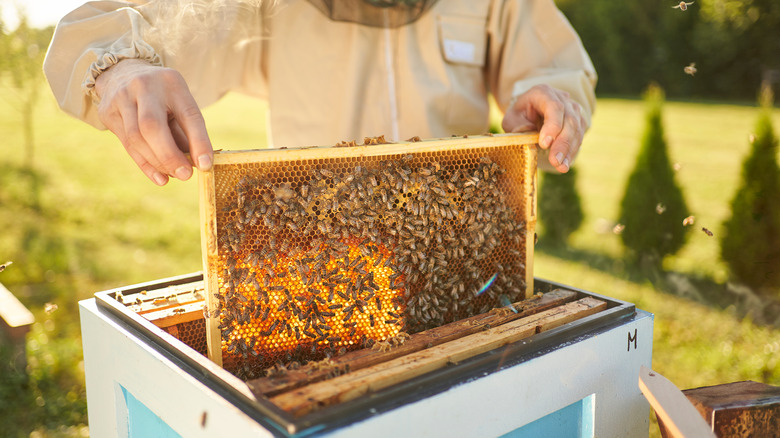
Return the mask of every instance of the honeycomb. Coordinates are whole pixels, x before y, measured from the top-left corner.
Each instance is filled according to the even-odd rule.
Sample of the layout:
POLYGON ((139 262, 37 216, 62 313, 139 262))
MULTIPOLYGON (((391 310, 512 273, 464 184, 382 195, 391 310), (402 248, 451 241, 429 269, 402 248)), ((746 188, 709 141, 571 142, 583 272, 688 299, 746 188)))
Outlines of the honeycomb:
POLYGON ((415 143, 413 148, 371 146, 372 154, 345 154, 342 150, 359 148, 320 148, 308 157, 299 150, 277 151, 274 159, 264 159, 259 150, 242 159, 240 153, 217 154, 212 172, 214 229, 206 268, 216 305, 212 317, 217 319, 224 367, 242 377, 253 378, 283 366, 298 364, 366 347, 403 333, 416 333, 525 298, 528 232, 533 237, 533 226, 526 198, 535 175, 535 150, 526 144, 494 145, 457 148, 460 138, 415 143), (331 150, 343 152, 327 156, 331 150))
POLYGON ((192 321, 183 322, 171 327, 162 327, 163 330, 173 335, 178 339, 196 351, 207 356, 206 324, 204 319, 196 319, 192 321))

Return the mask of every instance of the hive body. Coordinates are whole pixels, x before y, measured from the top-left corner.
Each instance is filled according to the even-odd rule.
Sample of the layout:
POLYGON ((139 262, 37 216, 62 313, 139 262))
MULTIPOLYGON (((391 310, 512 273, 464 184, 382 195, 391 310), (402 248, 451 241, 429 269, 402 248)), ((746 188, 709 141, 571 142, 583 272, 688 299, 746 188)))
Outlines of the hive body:
POLYGON ((446 323, 526 298, 532 289, 532 260, 535 217, 536 135, 502 135, 421 141, 408 143, 216 153, 213 171, 201 174, 201 208, 208 314, 207 324, 210 358, 235 373, 248 378, 360 348, 446 323))

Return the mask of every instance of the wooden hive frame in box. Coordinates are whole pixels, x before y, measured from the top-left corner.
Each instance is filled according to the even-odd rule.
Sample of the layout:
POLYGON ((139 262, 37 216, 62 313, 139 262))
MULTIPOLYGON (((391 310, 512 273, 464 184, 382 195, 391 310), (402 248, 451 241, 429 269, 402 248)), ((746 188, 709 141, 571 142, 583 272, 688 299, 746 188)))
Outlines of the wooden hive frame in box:
POLYGON ((536 214, 536 134, 509 134, 342 147, 320 147, 215 153, 214 170, 200 174, 201 218, 209 358, 245 378, 257 377, 273 365, 309 361, 354 350, 408 332, 415 333, 530 297, 533 290, 533 251, 536 214))

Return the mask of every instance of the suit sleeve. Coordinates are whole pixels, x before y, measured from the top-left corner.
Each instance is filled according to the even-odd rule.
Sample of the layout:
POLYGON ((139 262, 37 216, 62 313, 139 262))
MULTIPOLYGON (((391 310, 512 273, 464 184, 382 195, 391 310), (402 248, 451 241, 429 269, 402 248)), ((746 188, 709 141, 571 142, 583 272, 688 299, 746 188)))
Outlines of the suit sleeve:
POLYGON ((101 72, 123 59, 132 58, 144 59, 153 64, 176 69, 182 74, 198 104, 202 107, 214 102, 230 90, 246 92, 262 98, 267 94, 262 69, 262 26, 260 10, 243 2, 192 2, 196 7, 182 8, 177 0, 97 1, 87 3, 65 16, 58 24, 44 62, 44 72, 55 97, 64 111, 100 129, 105 129, 97 115, 97 99, 93 92, 95 80, 101 72), (209 10, 197 10, 206 6, 209 10))
POLYGON ((581 105, 589 126, 595 106, 595 89, 597 75, 592 63, 577 33, 551 0, 498 0, 493 3, 488 20, 489 47, 487 69, 489 86, 503 112, 514 98, 536 85, 545 84, 566 91, 581 105))

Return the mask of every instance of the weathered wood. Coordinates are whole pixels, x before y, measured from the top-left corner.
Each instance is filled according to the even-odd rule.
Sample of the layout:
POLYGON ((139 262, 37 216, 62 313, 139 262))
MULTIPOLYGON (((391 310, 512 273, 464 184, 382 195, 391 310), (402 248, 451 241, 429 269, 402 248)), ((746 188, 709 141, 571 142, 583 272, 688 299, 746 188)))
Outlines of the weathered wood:
POLYGON ((32 313, 0 282, 0 320, 3 324, 7 335, 10 339, 24 341, 24 336, 29 330, 29 326, 33 324, 35 319, 32 313))
POLYGON ((670 436, 676 438, 715 437, 710 428, 693 406, 676 386, 662 375, 644 366, 640 367, 638 380, 639 388, 655 411, 657 416, 666 426, 670 436))
MULTIPOLYGON (((716 436, 735 438, 763 438, 776 437, 780 432, 780 387, 752 381, 741 381, 712 386, 688 389, 682 391, 699 413, 712 428, 716 436)), ((663 421, 659 418, 659 427, 663 437, 669 436, 668 430, 663 421)))
POLYGON ((489 313, 477 315, 412 335, 401 345, 392 348, 388 351, 381 351, 374 349, 363 349, 350 352, 342 356, 332 358, 327 366, 320 364, 308 364, 297 370, 291 370, 282 376, 267 377, 248 381, 249 388, 258 396, 271 397, 305 385, 326 379, 335 370, 347 370, 354 371, 463 337, 493 327, 538 313, 574 300, 577 292, 558 289, 545 294, 513 304, 518 313, 513 312, 507 308, 495 309, 489 313))
MULTIPOLYGON (((216 201, 213 172, 205 172, 199 171, 199 204, 201 227, 201 250, 204 269, 204 280, 205 300, 209 315, 217 315, 218 300, 216 296, 218 292, 218 278, 215 272, 211 272, 212 267, 216 265, 213 261, 218 257, 218 248, 216 214, 214 208, 216 201)), ((222 356, 221 333, 218 327, 219 323, 218 318, 209 316, 206 320, 206 328, 208 356, 217 365, 222 366, 222 356)))
POLYGON ((344 402, 441 368, 528 337, 534 334, 598 312, 606 308, 606 303, 591 297, 587 297, 545 311, 451 341, 369 367, 354 371, 335 378, 317 383, 272 397, 271 401, 280 408, 296 416, 304 415, 323 406, 344 402))

